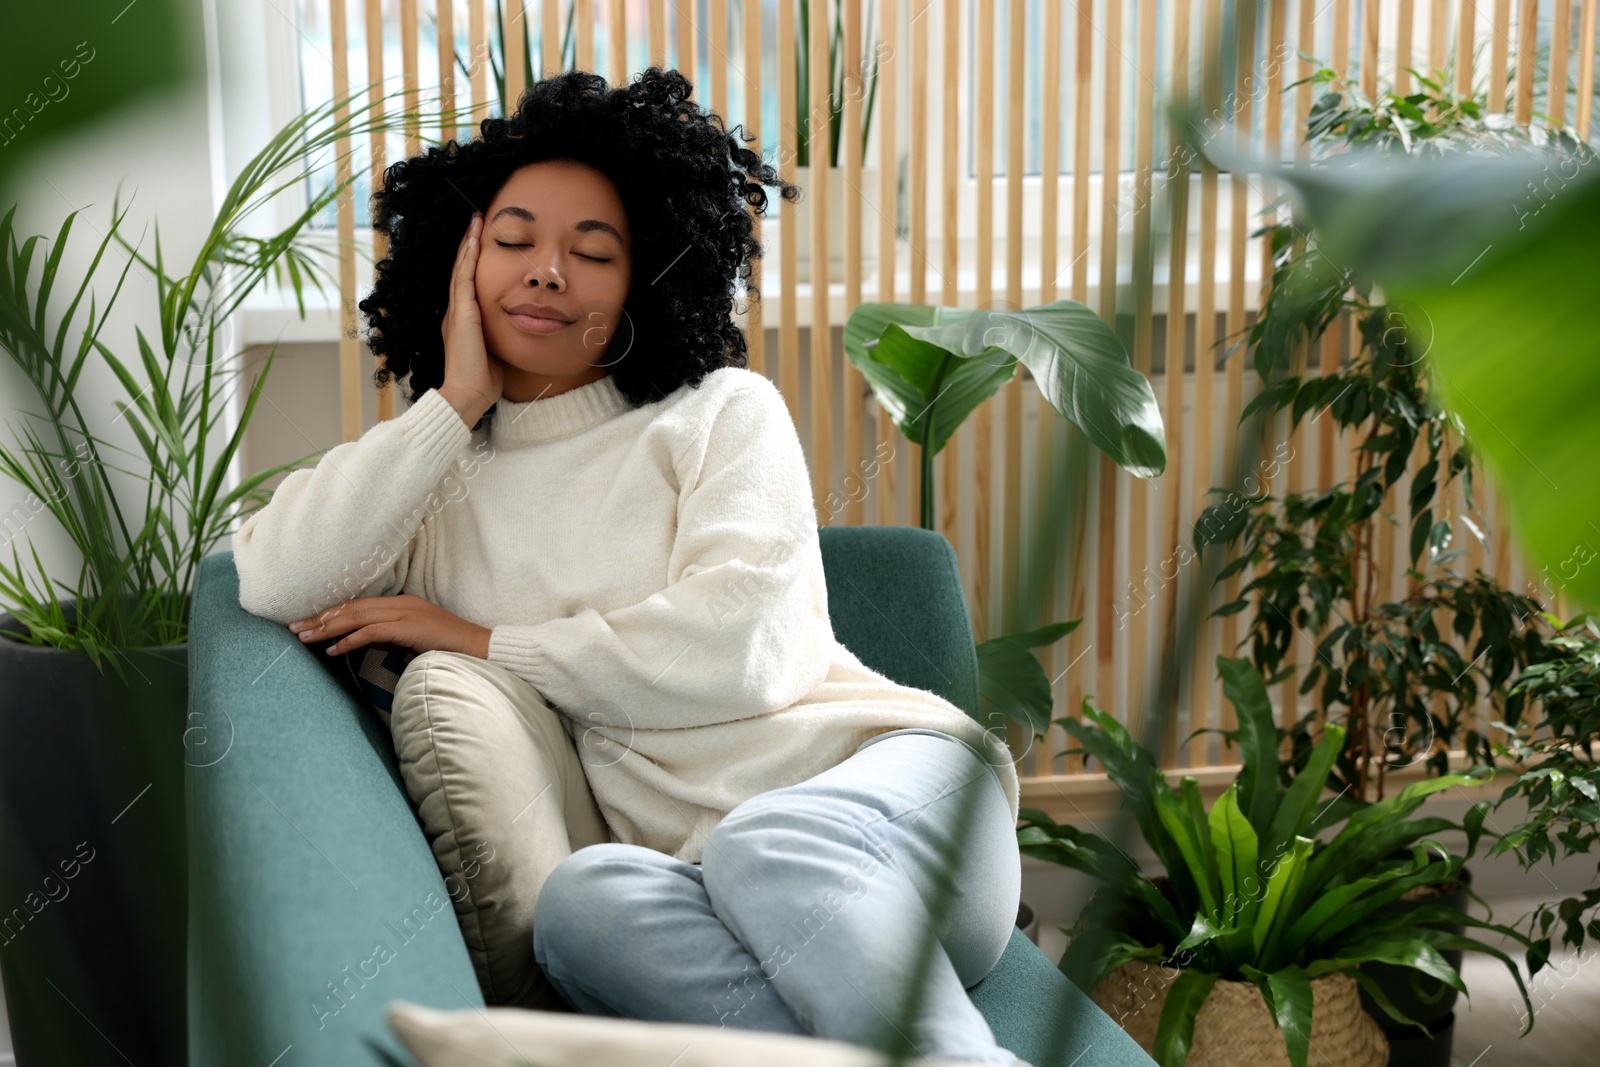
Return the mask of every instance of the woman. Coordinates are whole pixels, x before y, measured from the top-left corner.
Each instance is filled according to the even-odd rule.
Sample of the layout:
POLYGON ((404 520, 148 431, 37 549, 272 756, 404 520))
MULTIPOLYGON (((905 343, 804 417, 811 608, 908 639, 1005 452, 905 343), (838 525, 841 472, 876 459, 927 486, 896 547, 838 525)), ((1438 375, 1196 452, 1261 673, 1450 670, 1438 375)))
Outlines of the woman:
POLYGON ((409 410, 289 476, 234 540, 242 605, 341 655, 377 642, 414 651, 395 692, 396 709, 499 708, 546 724, 538 750, 512 772, 544 786, 517 829, 539 845, 516 859, 538 874, 532 951, 550 984, 582 1012, 805 1034, 982 1063, 1013 1063, 966 994, 998 961, 1012 932, 1020 885, 1016 775, 1007 746, 943 698, 872 672, 833 637, 807 462, 785 401, 766 377, 748 370, 733 299, 761 252, 745 204, 764 211, 768 184, 792 201, 799 192, 694 103, 682 74, 653 67, 622 88, 577 71, 533 85, 510 118, 484 120, 477 141, 440 146, 388 168, 373 219, 390 243, 364 311, 382 383, 409 375, 409 410), (468 478, 441 500, 439 486, 459 468, 468 478), (927 908, 941 884, 953 891, 938 914, 927 908), (914 999, 907 981, 925 971, 926 984, 914 999))

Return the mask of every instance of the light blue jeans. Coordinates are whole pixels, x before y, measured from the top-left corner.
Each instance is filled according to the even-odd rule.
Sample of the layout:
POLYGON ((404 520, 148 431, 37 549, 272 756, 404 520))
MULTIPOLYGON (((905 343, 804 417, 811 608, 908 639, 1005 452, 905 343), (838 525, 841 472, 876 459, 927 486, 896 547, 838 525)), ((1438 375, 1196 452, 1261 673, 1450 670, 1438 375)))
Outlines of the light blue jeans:
POLYGON ((699 866, 642 846, 604 842, 579 849, 556 865, 537 897, 534 954, 551 984, 579 1011, 590 1014, 812 1035, 888 1051, 902 1032, 912 1054, 1006 1064, 1022 1062, 1001 1047, 967 993, 1000 960, 1014 928, 1020 892, 1020 858, 1010 808, 993 767, 964 740, 920 727, 873 736, 843 762, 799 784, 762 793, 735 807, 711 832, 699 866), (919 1007, 907 1014, 908 987, 925 944, 930 950, 919 1007), (925 940, 936 886, 942 883, 955 889, 936 924, 937 942, 925 940))

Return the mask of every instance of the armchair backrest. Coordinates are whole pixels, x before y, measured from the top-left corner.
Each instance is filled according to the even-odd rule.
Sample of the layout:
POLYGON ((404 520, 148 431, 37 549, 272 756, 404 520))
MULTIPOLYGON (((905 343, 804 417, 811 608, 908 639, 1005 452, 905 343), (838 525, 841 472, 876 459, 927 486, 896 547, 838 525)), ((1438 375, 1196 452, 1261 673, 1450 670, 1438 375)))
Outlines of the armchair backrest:
POLYGON ((942 535, 916 526, 824 527, 819 530, 832 624, 836 638, 867 666, 900 683, 936 693, 976 718, 979 711, 976 651, 953 548, 942 535))

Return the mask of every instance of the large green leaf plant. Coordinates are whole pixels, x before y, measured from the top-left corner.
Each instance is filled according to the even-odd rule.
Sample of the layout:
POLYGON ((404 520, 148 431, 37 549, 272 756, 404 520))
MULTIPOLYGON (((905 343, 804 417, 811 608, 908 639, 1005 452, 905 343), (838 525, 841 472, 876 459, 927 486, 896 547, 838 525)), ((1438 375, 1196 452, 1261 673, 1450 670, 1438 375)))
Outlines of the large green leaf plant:
POLYGON ((1359 967, 1371 961, 1409 968, 1466 992, 1460 976, 1441 953, 1452 948, 1487 953, 1504 962, 1528 1001, 1518 968, 1504 952, 1449 928, 1474 926, 1528 944, 1518 932, 1432 903, 1392 914, 1382 910, 1414 888, 1460 882, 1463 863, 1476 851, 1489 801, 1479 801, 1459 824, 1438 816, 1413 817, 1428 796, 1479 781, 1474 775, 1452 774, 1413 783, 1388 800, 1366 804, 1346 794, 1323 795, 1344 740, 1342 727, 1330 724, 1301 772, 1286 781, 1278 763, 1279 737, 1262 676, 1247 660, 1217 657, 1225 693, 1236 709, 1242 766, 1236 780, 1206 809, 1195 777, 1184 775, 1175 791, 1151 755, 1115 719, 1084 702, 1083 717, 1056 720, 1112 780, 1166 877, 1154 880, 1104 837, 1054 820, 1040 809, 1023 808, 1018 843, 1025 854, 1086 873, 1102 884, 1071 929, 1059 969, 1088 992, 1113 970, 1137 958, 1178 970, 1159 1019, 1154 1056, 1163 1067, 1179 1067, 1186 1062, 1198 1013, 1219 980, 1255 983, 1283 1033, 1292 1067, 1306 1067, 1312 1022, 1311 980, 1326 974, 1349 974, 1392 1018, 1413 1025, 1359 967), (1466 856, 1451 854, 1433 835, 1454 829, 1466 832, 1466 856))
MULTIPOLYGON (((1046 401, 1103 452, 1136 477, 1156 477, 1166 468, 1166 451, 1162 416, 1148 378, 1133 367, 1119 335, 1087 306, 1069 299, 1018 310, 977 309, 889 303, 864 303, 852 311, 843 329, 846 355, 868 381, 879 405, 905 437, 920 444, 921 527, 935 529, 934 459, 969 415, 1025 367, 1046 401)), ((980 692, 995 716, 1020 722, 1040 737, 1049 730, 1052 705, 1050 681, 1030 649, 1050 645, 1078 627, 1079 619, 989 639, 978 645, 980 692)))

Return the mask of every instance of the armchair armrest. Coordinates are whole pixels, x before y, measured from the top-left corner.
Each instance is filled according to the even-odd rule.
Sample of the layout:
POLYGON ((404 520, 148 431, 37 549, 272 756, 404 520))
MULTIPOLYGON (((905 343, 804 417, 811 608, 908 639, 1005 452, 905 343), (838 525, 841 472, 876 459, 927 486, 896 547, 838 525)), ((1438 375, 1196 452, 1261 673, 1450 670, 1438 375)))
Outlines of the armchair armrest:
POLYGON ((1061 973, 1048 957, 1018 929, 1012 932, 1011 942, 992 972, 968 991, 1002 1046, 1036 1067, 1154 1067, 1155 1062, 1119 1025, 1061 973))
POLYGON ((443 879, 408 799, 387 736, 374 716, 286 628, 243 611, 231 551, 204 558, 197 576, 192 613, 186 781, 190 903, 188 992, 190 1062, 198 1067, 273 1062, 292 1045, 294 1064, 412 1064, 412 1059, 391 1035, 382 1014, 386 1002, 397 997, 447 1010, 484 1005, 443 879))

